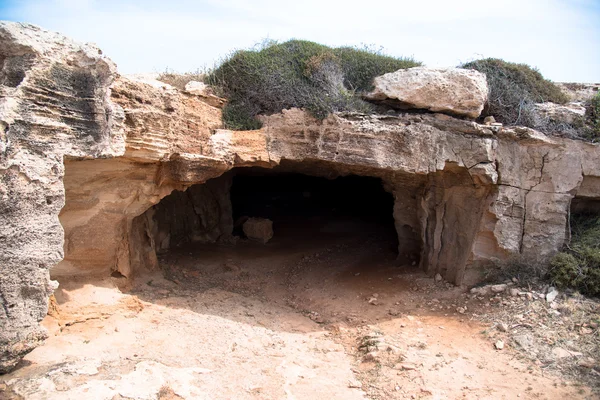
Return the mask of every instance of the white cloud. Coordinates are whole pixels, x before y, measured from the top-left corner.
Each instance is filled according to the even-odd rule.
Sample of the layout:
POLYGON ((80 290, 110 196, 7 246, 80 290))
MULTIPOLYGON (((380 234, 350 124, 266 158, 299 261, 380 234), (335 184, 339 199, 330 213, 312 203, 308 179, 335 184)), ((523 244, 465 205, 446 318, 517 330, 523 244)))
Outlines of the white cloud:
POLYGON ((364 0, 283 2, 279 0, 203 0, 140 1, 92 0, 27 0, 19 2, 15 15, 10 16, 70 35, 78 40, 96 42, 117 62, 122 72, 162 71, 167 67, 178 70, 192 70, 212 63, 233 49, 247 47, 267 37, 274 39, 304 38, 331 45, 358 45, 362 43, 382 45, 391 55, 411 55, 429 65, 453 65, 482 56, 493 56, 537 66, 548 78, 559 81, 600 81, 600 28, 596 25, 600 17, 600 8, 595 0, 506 0, 501 2, 424 0, 418 1, 382 0, 370 3, 364 0))

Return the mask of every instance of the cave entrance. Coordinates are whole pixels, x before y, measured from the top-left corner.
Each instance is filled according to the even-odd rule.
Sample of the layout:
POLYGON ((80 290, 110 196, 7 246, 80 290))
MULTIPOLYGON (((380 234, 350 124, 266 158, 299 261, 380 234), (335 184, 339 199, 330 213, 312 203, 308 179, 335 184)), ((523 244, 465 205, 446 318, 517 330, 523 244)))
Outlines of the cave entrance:
POLYGON ((232 179, 231 196, 235 236, 245 237, 243 225, 250 218, 268 219, 273 222, 274 235, 270 242, 275 245, 284 244, 293 245, 300 240, 305 245, 324 242, 333 243, 357 239, 366 239, 377 240, 389 247, 389 251, 396 251, 397 243, 393 215, 394 196, 384 190, 381 179, 354 175, 329 179, 294 173, 281 173, 256 169, 240 170, 232 179))
POLYGON ((150 235, 158 257, 158 264, 167 279, 200 287, 222 286, 228 290, 245 291, 267 290, 271 293, 301 277, 305 286, 317 287, 324 282, 337 281, 343 291, 344 280, 359 276, 387 282, 400 265, 412 266, 415 271, 419 263, 420 239, 415 231, 412 238, 407 237, 405 225, 401 236, 409 245, 399 246, 394 219, 394 197, 384 186, 381 179, 354 175, 327 178, 302 174, 278 169, 238 168, 203 184, 193 185, 184 192, 176 191, 167 196, 140 218, 151 223, 150 235), (256 222, 272 224, 272 236, 260 237, 249 235, 245 225, 256 222), (399 257, 398 247, 403 249, 399 257))

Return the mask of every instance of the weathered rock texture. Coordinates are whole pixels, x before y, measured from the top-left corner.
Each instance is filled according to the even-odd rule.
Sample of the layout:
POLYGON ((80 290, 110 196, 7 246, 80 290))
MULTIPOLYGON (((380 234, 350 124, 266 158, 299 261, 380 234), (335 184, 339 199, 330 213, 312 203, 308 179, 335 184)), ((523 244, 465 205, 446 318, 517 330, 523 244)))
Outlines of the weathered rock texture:
POLYGON ((124 154, 125 136, 122 128, 123 112, 110 101, 109 88, 116 75, 115 66, 94 46, 77 44, 58 34, 48 32, 32 26, 13 23, 1 23, 0 29, 0 196, 0 372, 5 372, 15 365, 19 358, 39 344, 46 334, 37 324, 46 315, 48 299, 54 288, 49 279, 48 271, 63 258, 63 232, 58 215, 65 202, 63 181, 65 157, 101 158, 124 154))
POLYGON ((482 111, 488 96, 488 87, 485 75, 477 71, 458 68, 441 68, 415 67, 385 74, 374 79, 374 90, 365 97, 371 100, 385 101, 391 105, 395 104, 403 108, 423 109, 435 112, 445 112, 460 116, 478 118, 482 111))
POLYGON ((261 242, 261 243, 266 244, 273 236, 273 223, 271 220, 262 218, 249 218, 243 225, 243 232, 249 239, 261 242))
POLYGON ((221 129, 221 110, 207 97, 180 92, 167 85, 118 77, 113 64, 93 46, 76 44, 61 36, 27 25, 1 23, 0 28, 0 128, 0 314, 0 371, 6 371, 45 337, 37 322, 46 314, 48 298, 53 289, 49 274, 60 280, 74 275, 119 273, 131 279, 139 269, 157 267, 156 252, 179 240, 213 241, 231 230, 227 178, 184 193, 185 188, 219 177, 235 167, 274 167, 280 165, 299 173, 333 176, 352 174, 380 177, 395 199, 394 212, 401 253, 421 249, 420 264, 432 276, 439 274, 450 282, 461 283, 476 266, 500 258, 522 255, 543 258, 556 252, 568 237, 568 215, 573 198, 589 209, 600 196, 600 156, 597 145, 546 136, 530 129, 490 127, 440 114, 354 115, 332 115, 320 122, 297 108, 263 118, 264 127, 258 131, 236 132, 221 129), (159 201, 167 196, 166 202, 185 202, 194 214, 176 217, 162 213, 159 201), (185 218, 192 222, 183 227, 178 221, 185 218))

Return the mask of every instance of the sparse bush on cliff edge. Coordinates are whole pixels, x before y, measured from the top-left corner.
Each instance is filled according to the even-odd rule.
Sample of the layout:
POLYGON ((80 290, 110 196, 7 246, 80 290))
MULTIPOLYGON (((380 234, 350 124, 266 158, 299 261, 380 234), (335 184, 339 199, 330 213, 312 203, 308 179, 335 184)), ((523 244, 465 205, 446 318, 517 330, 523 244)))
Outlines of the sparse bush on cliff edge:
POLYGON ((256 50, 240 50, 225 59, 223 63, 208 74, 205 82, 216 88, 217 92, 228 99, 223 115, 225 125, 229 128, 242 130, 259 128, 261 123, 254 118, 259 114, 275 113, 288 108, 297 107, 304 108, 317 118, 325 118, 330 112, 343 111, 369 112, 371 105, 360 99, 355 93, 370 90, 374 77, 396 70, 421 65, 409 58, 393 58, 372 50, 347 47, 332 48, 309 41, 291 40, 283 43, 272 42, 256 50))
POLYGON ((519 64, 493 58, 488 58, 474 61, 461 65, 461 68, 474 69, 486 74, 489 88, 488 102, 483 112, 482 117, 490 115, 500 122, 509 125, 519 125, 540 128, 535 117, 534 108, 534 103, 551 102, 562 104, 566 103, 568 99, 558 86, 543 77, 539 71, 525 64, 519 64))
POLYGON ((588 129, 586 133, 586 138, 593 141, 597 141, 600 137, 600 91, 591 99, 587 105, 586 110, 586 118, 589 124, 588 129))

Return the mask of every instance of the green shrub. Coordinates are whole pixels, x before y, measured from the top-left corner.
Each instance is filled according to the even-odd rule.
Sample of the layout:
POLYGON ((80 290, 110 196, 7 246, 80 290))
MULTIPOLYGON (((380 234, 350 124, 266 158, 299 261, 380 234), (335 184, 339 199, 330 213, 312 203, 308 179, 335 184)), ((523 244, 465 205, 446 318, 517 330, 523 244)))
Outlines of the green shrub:
POLYGON ((586 109, 586 119, 588 123, 588 127, 586 134, 586 138, 592 141, 597 141, 600 137, 600 91, 588 102, 586 109))
POLYGON ((568 97, 555 84, 543 78, 541 73, 527 65, 508 62, 500 59, 489 58, 463 64, 461 68, 474 69, 486 74, 489 88, 488 102, 481 117, 492 115, 497 120, 507 125, 519 125, 539 128, 534 110, 534 103, 549 102, 563 104, 568 101, 568 97))
POLYGON ((571 243, 566 250, 556 255, 552 260, 550 265, 549 274, 552 281, 556 286, 564 288, 572 288, 578 290, 583 293, 593 295, 600 295, 600 216, 586 214, 583 214, 572 217, 572 238, 571 243))
POLYGON ((293 107, 305 108, 317 118, 324 119, 330 112, 343 111, 369 112, 372 106, 358 98, 355 93, 370 90, 374 76, 400 69, 421 65, 411 59, 389 57, 368 49, 359 49, 346 47, 332 48, 309 41, 291 40, 283 43, 272 42, 256 50, 241 50, 233 53, 208 75, 205 81, 215 87, 220 95, 229 99, 223 115, 225 126, 234 129, 256 129, 260 124, 255 117, 259 114, 275 113, 293 107))

